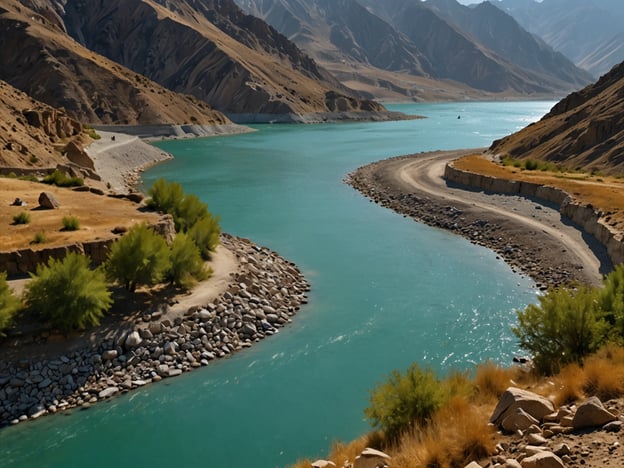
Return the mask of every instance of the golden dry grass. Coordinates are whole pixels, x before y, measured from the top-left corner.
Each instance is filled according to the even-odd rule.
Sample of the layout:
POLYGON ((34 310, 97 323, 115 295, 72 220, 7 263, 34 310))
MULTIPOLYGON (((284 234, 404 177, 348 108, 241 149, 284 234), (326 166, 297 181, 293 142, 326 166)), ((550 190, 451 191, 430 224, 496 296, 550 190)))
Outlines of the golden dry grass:
POLYGON ((517 370, 510 368, 504 368, 490 361, 478 366, 476 371, 474 383, 478 390, 479 398, 487 400, 494 398, 499 398, 505 390, 511 386, 517 375, 517 370))
POLYGON ((154 223, 158 218, 159 214, 137 211, 137 205, 131 202, 85 192, 75 192, 70 189, 8 178, 0 178, 0 252, 31 247, 39 249, 66 245, 89 240, 108 239, 114 236, 111 231, 117 226, 122 225, 128 227, 139 222, 154 223), (55 210, 37 210, 39 193, 44 192, 52 192, 62 206, 55 210), (67 216, 74 216, 80 221, 80 229, 76 231, 62 231, 63 225, 62 219, 67 216), (13 215, 23 211, 31 215, 29 224, 18 225, 13 223, 13 215), (42 233, 46 239, 45 243, 30 245, 37 233, 42 233), (10 206, 17 196, 27 203, 27 206, 10 206))
POLYGON ((624 226, 624 180, 615 177, 595 176, 588 174, 533 171, 522 170, 512 166, 504 166, 487 159, 481 155, 476 154, 464 157, 454 162, 454 167, 471 172, 509 180, 526 181, 556 187, 565 191, 583 203, 590 204, 604 212, 610 217, 609 223, 617 227, 624 226))

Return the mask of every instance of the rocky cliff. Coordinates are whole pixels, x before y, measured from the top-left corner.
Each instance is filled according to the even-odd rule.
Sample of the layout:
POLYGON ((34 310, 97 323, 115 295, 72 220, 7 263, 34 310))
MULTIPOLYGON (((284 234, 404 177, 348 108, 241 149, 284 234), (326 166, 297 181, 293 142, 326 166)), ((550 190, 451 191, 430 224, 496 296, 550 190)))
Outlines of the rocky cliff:
POLYGON ((50 3, 42 0, 23 2, 48 7, 42 9, 42 15, 28 8, 16 0, 5 0, 0 8, 0 78, 38 100, 63 110, 72 117, 82 122, 95 123, 149 124, 170 123, 188 123, 211 124, 230 123, 226 117, 210 108, 207 104, 189 96, 183 96, 165 89, 146 78, 119 65, 85 48, 64 33, 62 25, 58 23, 58 17, 51 13, 50 3))
POLYGON ((84 131, 81 124, 63 112, 35 100, 0 79, 0 167, 5 172, 18 172, 22 169, 32 170, 53 168, 60 164, 68 164, 67 156, 70 149, 80 148, 91 139, 84 131))
POLYGON ((514 134, 494 142, 490 149, 494 154, 509 155, 515 158, 530 158, 556 162, 566 168, 599 172, 616 175, 624 175, 624 63, 621 63, 595 83, 577 92, 571 94, 554 106, 552 110, 538 122, 514 134))
POLYGON ((106 2, 91 0, 66 0, 62 9, 57 10, 67 31, 83 45, 175 91, 188 93, 228 114, 301 114, 330 111, 341 102, 348 102, 348 111, 384 112, 384 108, 376 103, 359 99, 354 93, 341 85, 285 37, 259 19, 245 14, 230 0, 208 1, 184 0, 113 0, 106 2))

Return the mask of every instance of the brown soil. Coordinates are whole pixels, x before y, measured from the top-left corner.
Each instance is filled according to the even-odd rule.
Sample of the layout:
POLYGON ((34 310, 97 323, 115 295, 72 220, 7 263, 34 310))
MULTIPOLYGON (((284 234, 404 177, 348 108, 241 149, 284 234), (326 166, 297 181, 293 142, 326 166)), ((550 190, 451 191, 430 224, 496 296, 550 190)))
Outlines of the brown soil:
POLYGON ((624 229, 624 179, 611 176, 598 176, 587 173, 553 172, 534 171, 522 170, 513 166, 506 166, 496 163, 492 159, 479 154, 473 154, 455 161, 454 166, 460 169, 472 172, 510 180, 526 181, 560 188, 584 203, 590 204, 611 216, 610 224, 614 227, 620 229, 624 229))
POLYGON ((129 227, 135 223, 146 222, 154 222, 159 218, 159 214, 139 211, 137 205, 127 200, 122 200, 86 192, 77 192, 67 188, 61 188, 38 183, 6 178, 2 178, 0 185, 0 251, 28 248, 46 248, 71 244, 90 240, 107 239, 114 237, 112 230, 118 226, 129 227), (53 210, 40 210, 38 199, 41 192, 51 192, 60 203, 60 208, 53 210), (62 219, 66 216, 74 216, 80 221, 80 229, 72 232, 62 231, 62 219), (13 216, 23 211, 31 215, 29 224, 16 225, 13 222, 13 216), (44 244, 31 244, 36 233, 44 233, 46 240, 44 244), (16 197, 27 203, 27 206, 11 206, 16 197))

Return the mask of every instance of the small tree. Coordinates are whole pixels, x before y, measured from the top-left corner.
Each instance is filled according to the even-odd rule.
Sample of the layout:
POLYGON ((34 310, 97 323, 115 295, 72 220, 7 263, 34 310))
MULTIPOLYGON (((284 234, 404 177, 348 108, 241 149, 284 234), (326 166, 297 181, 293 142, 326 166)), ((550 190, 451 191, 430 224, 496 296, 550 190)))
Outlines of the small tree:
POLYGON ((219 218, 211 215, 208 215, 195 223, 188 232, 188 235, 199 249, 202 256, 205 260, 209 259, 211 254, 219 244, 219 237, 221 233, 221 229, 219 225, 219 218))
POLYGON ((415 362, 409 368, 404 375, 395 370, 386 382, 379 384, 371 393, 370 406, 365 409, 365 414, 375 427, 379 427, 385 431, 386 435, 393 439, 416 424, 425 423, 442 404, 448 396, 446 390, 432 369, 421 369, 415 362))
POLYGON ((138 285, 146 285, 150 286, 159 283, 163 278, 170 265, 169 249, 164 238, 157 234, 144 223, 132 227, 122 238, 113 244, 107 262, 106 269, 109 278, 122 284, 130 291, 135 291, 138 285))
POLYGON ((624 339, 624 264, 620 264, 610 273, 604 278, 604 286, 599 292, 599 305, 605 319, 614 327, 614 331, 616 335, 614 338, 620 340, 624 339))
MULTIPOLYGON (((181 185, 175 182, 169 183, 164 179, 161 178, 155 181, 151 188, 147 191, 150 197, 147 202, 147 204, 150 208, 170 214, 174 217, 175 220, 178 208, 181 204, 184 197, 184 193, 181 185)), ((176 230, 177 228, 177 221, 176 223, 176 230)))
POLYGON ((598 290, 582 286, 574 291, 563 288, 550 291, 539 299, 539 305, 531 304, 523 311, 518 311, 519 325, 512 329, 520 341, 520 346, 528 351, 533 355, 536 368, 542 372, 548 374, 558 371, 562 365, 574 362, 582 364, 584 358, 597 350, 606 341, 608 333, 608 324, 602 317, 599 306, 598 290))
POLYGON ((67 332, 73 329, 84 329, 89 326, 97 326, 103 316, 110 308, 113 303, 110 292, 107 288, 104 272, 99 268, 95 270, 90 270, 88 257, 74 253, 69 253, 64 259, 58 260, 51 258, 47 266, 43 265, 38 266, 35 274, 31 274, 31 280, 26 287, 25 298, 28 306, 46 320, 50 320, 53 326, 67 332))
POLYGON ((205 279, 209 276, 210 272, 205 268, 204 263, 199 250, 191 238, 183 233, 178 233, 171 247, 171 265, 167 276, 170 281, 177 286, 185 288, 190 288, 198 281, 205 279))
POLYGON ((4 330, 10 326, 15 315, 21 307, 21 302, 19 298, 12 293, 6 280, 6 273, 2 272, 0 275, 0 336, 2 336, 4 330))

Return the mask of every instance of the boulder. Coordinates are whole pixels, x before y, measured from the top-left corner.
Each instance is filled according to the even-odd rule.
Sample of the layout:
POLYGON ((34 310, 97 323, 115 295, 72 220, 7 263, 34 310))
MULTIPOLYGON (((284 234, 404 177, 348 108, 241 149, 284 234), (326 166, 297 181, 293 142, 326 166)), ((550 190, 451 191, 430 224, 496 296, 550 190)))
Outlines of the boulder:
POLYGON ((41 192, 38 199, 39 205, 41 208, 48 209, 58 209, 61 205, 52 193, 48 192, 41 192))
POLYGON ((565 468, 565 466, 561 459, 551 452, 544 451, 523 459, 521 463, 521 468, 565 468))
POLYGON ((336 464, 334 462, 320 459, 313 462, 312 461, 311 467, 314 468, 336 467, 336 464))
POLYGON ((110 397, 119 392, 119 388, 117 387, 109 387, 99 392, 98 397, 100 399, 105 399, 110 397))
POLYGON ((134 331, 130 333, 129 333, 126 338, 124 344, 125 348, 128 349, 132 349, 138 346, 139 346, 142 341, 142 339, 138 331, 134 331))
POLYGON ((554 408, 553 403, 541 396, 526 390, 510 387, 502 395, 489 421, 500 426, 503 421, 509 416, 515 413, 519 408, 532 417, 539 421, 548 415, 554 412, 554 408))
POLYGON ((618 418, 606 409, 605 409, 600 400, 594 396, 587 400, 579 406, 572 420, 572 427, 575 429, 580 429, 584 428, 602 426, 618 418))
POLYGON ((473 461, 464 467, 465 468, 484 468, 481 465, 476 462, 473 461))
POLYGON ((107 361, 116 359, 118 356, 118 351, 115 349, 111 349, 113 350, 108 350, 103 352, 101 358, 102 360, 107 361))
POLYGON ((504 418, 501 422, 500 425, 505 431, 512 432, 519 430, 525 431, 533 425, 539 423, 539 421, 526 412, 522 408, 517 408, 511 412, 505 412, 506 416, 504 418))
POLYGON ((352 468, 375 468, 380 467, 389 466, 390 456, 378 450, 370 448, 366 448, 360 455, 356 457, 352 468))

